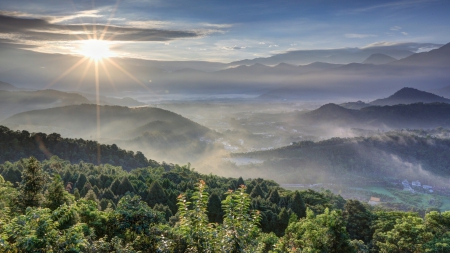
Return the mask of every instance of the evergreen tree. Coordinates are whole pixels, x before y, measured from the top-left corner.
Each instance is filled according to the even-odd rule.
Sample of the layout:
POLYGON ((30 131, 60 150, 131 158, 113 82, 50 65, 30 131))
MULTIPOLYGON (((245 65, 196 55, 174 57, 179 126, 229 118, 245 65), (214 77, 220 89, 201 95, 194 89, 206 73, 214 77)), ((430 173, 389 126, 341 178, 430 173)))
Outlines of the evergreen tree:
POLYGON ((128 192, 132 193, 136 191, 135 190, 133 186, 129 180, 128 177, 124 177, 121 182, 118 190, 117 191, 117 195, 121 195, 120 196, 124 195, 128 192))
POLYGON ((306 208, 305 203, 303 199, 298 191, 295 191, 291 198, 290 209, 296 214, 298 218, 302 218, 306 216, 306 208))
POLYGON ((372 237, 372 233, 370 228, 373 216, 366 208, 362 203, 356 200, 348 200, 344 208, 343 217, 346 222, 346 228, 349 235, 351 239, 362 240, 367 244, 372 237))
POLYGON ((280 200, 280 197, 277 189, 274 189, 270 194, 268 198, 269 201, 275 204, 278 204, 280 200))
POLYGON ((250 194, 251 199, 252 198, 255 198, 259 196, 262 198, 264 198, 264 193, 261 188, 259 184, 255 186, 250 194))
POLYGON ((245 182, 242 177, 239 177, 237 182, 237 186, 240 187, 241 185, 245 185, 245 182))
POLYGON ((208 216, 209 222, 214 223, 222 223, 223 219, 223 213, 224 215, 221 205, 221 201, 219 197, 216 193, 212 193, 214 194, 211 194, 208 200, 207 207, 208 212, 208 216))
POLYGON ((166 204, 167 200, 164 190, 158 182, 159 181, 154 181, 150 186, 147 196, 146 202, 147 202, 150 207, 154 207, 155 205, 159 203, 162 204, 166 204))
POLYGON ((287 227, 289 223, 290 217, 289 212, 285 209, 287 208, 282 208, 279 214, 278 215, 278 221, 276 226, 275 233, 279 236, 283 236, 284 234, 284 232, 287 227))
POLYGON ((22 175, 22 180, 19 187, 19 204, 24 210, 28 207, 36 207, 40 206, 43 200, 43 194, 42 194, 46 179, 45 175, 39 162, 36 158, 30 157, 24 167, 22 175))
POLYGON ((69 203, 70 202, 70 198, 68 193, 67 192, 64 187, 63 182, 59 174, 55 174, 53 181, 49 186, 48 189, 46 196, 46 201, 45 206, 53 210, 57 209, 60 206, 65 203, 69 203))

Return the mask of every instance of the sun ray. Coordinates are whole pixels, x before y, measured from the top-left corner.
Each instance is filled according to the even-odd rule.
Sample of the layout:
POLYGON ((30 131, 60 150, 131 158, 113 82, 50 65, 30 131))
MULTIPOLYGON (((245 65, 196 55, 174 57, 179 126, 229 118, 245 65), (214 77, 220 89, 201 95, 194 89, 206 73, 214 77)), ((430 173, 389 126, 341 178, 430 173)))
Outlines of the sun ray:
POLYGON ((62 74, 49 84, 43 88, 46 89, 47 89, 53 86, 53 85, 64 77, 71 72, 77 67, 82 64, 82 63, 88 59, 88 58, 85 57, 81 59, 71 67, 62 74))
POLYGON ((81 84, 84 79, 86 75, 88 70, 92 63, 92 59, 89 59, 89 61, 86 66, 83 72, 81 77, 80 78, 76 88, 77 91, 80 88, 81 84))
POLYGON ((144 88, 149 91, 151 90, 140 81, 127 71, 121 67, 121 66, 116 63, 111 59, 109 58, 104 58, 107 60, 114 66, 120 70, 129 77, 144 88))
POLYGON ((113 79, 112 79, 108 70, 106 66, 105 65, 104 61, 100 61, 100 62, 105 73, 109 82, 111 85, 115 93, 117 94, 118 92, 115 86, 113 79))
POLYGON ((120 2, 120 0, 117 0, 113 10, 108 19, 108 21, 106 25, 105 25, 103 30, 100 36, 99 40, 103 40, 109 27, 111 23, 111 21, 115 14, 118 8, 118 6, 120 2))
POLYGON ((100 118, 100 102, 99 83, 98 63, 98 61, 94 61, 95 67, 95 77, 96 97, 96 102, 97 130, 97 154, 98 164, 100 164, 101 160, 100 145, 100 141, 101 133, 100 129, 101 125, 100 118))

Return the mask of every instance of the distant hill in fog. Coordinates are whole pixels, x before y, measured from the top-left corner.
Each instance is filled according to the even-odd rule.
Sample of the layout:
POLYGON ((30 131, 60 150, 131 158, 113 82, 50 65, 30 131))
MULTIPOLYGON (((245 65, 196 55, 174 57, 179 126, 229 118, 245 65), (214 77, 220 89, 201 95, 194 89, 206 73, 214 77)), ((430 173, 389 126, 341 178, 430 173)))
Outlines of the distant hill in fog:
POLYGON ((450 99, 445 98, 434 94, 429 92, 419 90, 413 88, 405 87, 396 92, 392 95, 386 98, 374 100, 374 101, 367 103, 360 101, 354 102, 350 102, 339 104, 343 107, 349 109, 353 109, 358 110, 366 107, 373 106, 378 106, 393 105, 402 104, 425 103, 435 103, 439 102, 444 103, 450 103, 450 99))
MULTIPOLYGON (((103 105, 108 105, 129 106, 131 107, 136 106, 140 106, 147 105, 144 103, 136 100, 130 97, 118 98, 107 96, 99 95, 100 104, 103 105)), ((97 99, 95 94, 89 93, 77 92, 73 92, 79 94, 87 98, 91 103, 95 104, 97 103, 97 99)))
POLYGON ((381 105, 381 106, 385 105, 408 104, 417 103, 421 102, 422 103, 432 103, 437 102, 450 103, 450 99, 445 98, 431 93, 412 88, 406 88, 403 88, 392 95, 386 98, 382 99, 378 99, 374 101, 370 102, 370 105, 381 105))
POLYGON ((8 83, 4 82, 1 82, 0 80, 0 90, 18 90, 18 88, 8 83))
POLYGON ((253 173, 259 173, 280 182, 293 183, 309 183, 326 182, 330 183, 345 182, 354 184, 361 180, 373 181, 378 177, 385 178, 391 176, 399 178, 405 178, 429 182, 433 184, 447 184, 447 180, 437 181, 435 175, 448 177, 450 173, 450 163, 448 157, 450 150, 450 143, 449 139, 428 138, 400 132, 392 132, 388 133, 382 133, 368 137, 342 138, 333 138, 317 142, 307 141, 298 142, 291 145, 271 150, 237 154, 233 156, 257 159, 265 162, 263 163, 239 168, 240 172, 247 176, 253 173))
POLYGON ((414 103, 416 104, 385 106, 371 106, 363 108, 359 110, 347 109, 341 106, 334 104, 327 104, 313 111, 303 114, 299 114, 297 120, 303 124, 315 125, 332 128, 335 127, 354 127, 387 129, 398 128, 423 128, 450 127, 450 104, 444 103, 414 103))
POLYGON ((219 134, 182 116, 169 111, 157 108, 147 107, 134 108, 115 106, 98 106, 99 117, 97 122, 97 106, 92 104, 82 104, 20 113, 8 118, 0 123, 14 129, 25 129, 31 132, 37 131, 46 133, 59 132, 62 136, 74 138, 97 139, 97 130, 101 135, 102 143, 114 143, 127 149, 138 150, 158 160, 182 162, 192 161, 198 156, 209 150, 213 149, 213 145, 206 141, 201 141, 200 139, 214 140, 219 134))
POLYGON ((379 54, 374 54, 370 55, 367 59, 362 62, 364 64, 372 64, 376 65, 389 63, 394 61, 398 59, 395 58, 384 54, 381 54, 377 53, 379 54))
POLYGON ((0 90, 0 120, 17 113, 23 112, 31 110, 42 109, 63 106, 70 105, 87 104, 91 102, 84 97, 78 94, 64 92, 53 90, 25 91, 10 91, 0 90))

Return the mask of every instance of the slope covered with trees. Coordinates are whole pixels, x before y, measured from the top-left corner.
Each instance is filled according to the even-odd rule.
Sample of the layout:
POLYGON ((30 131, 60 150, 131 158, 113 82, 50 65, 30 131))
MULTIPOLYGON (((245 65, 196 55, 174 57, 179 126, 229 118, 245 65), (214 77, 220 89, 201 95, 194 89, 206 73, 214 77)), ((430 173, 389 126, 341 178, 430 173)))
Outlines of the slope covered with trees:
POLYGON ((26 157, 33 156, 42 161, 56 155, 66 160, 76 163, 80 161, 97 164, 103 164, 107 163, 116 166, 121 166, 126 170, 142 167, 160 165, 155 161, 149 160, 140 152, 134 152, 121 149, 115 145, 106 145, 93 141, 78 139, 62 138, 61 135, 54 133, 48 135, 44 133, 30 133, 26 131, 13 131, 4 126, 0 126, 0 162, 2 163, 7 161, 14 162, 26 157))
POLYGON ((357 201, 347 201, 326 191, 321 193, 312 191, 292 192, 281 189, 273 182, 260 179, 248 180, 225 178, 197 173, 188 167, 175 166, 171 171, 150 167, 137 169, 127 172, 111 165, 75 164, 54 157, 41 163, 34 158, 25 159, 16 163, 7 163, 0 165, 0 244, 3 251, 10 252, 356 252, 447 252, 450 248, 450 213, 428 212, 425 217, 411 212, 398 212, 371 208, 357 201), (11 183, 10 170, 18 171, 18 181, 15 185, 11 183))

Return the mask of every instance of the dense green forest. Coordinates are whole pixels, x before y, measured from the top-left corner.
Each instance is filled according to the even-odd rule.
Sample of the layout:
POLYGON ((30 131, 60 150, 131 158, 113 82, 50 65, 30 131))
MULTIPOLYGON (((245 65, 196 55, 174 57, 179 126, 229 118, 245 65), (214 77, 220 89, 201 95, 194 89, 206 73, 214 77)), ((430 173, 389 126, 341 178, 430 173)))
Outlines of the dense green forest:
POLYGON ((261 179, 237 179, 199 174, 187 166, 174 166, 169 170, 159 167, 147 167, 126 171, 119 167, 86 163, 74 164, 56 157, 40 162, 33 157, 13 163, 7 162, 0 166, 0 246, 3 252, 400 252, 448 252, 450 248, 450 212, 429 212, 423 217, 416 213, 375 209, 357 201, 343 199, 329 192, 301 191, 285 191, 274 182, 261 179))
MULTIPOLYGON (((81 161, 97 164, 103 164, 107 163, 112 165, 119 166, 126 170, 130 170, 135 168, 151 166, 155 167, 160 165, 155 161, 149 160, 140 152, 127 151, 119 148, 115 145, 104 145, 94 141, 79 139, 62 138, 60 134, 30 133, 27 131, 13 131, 6 127, 0 125, 0 162, 3 163, 7 161, 13 162, 25 157, 33 156, 41 161, 49 158, 53 155, 60 157, 73 163, 77 163, 81 161)), ((170 166, 164 163, 164 167, 170 166)))

